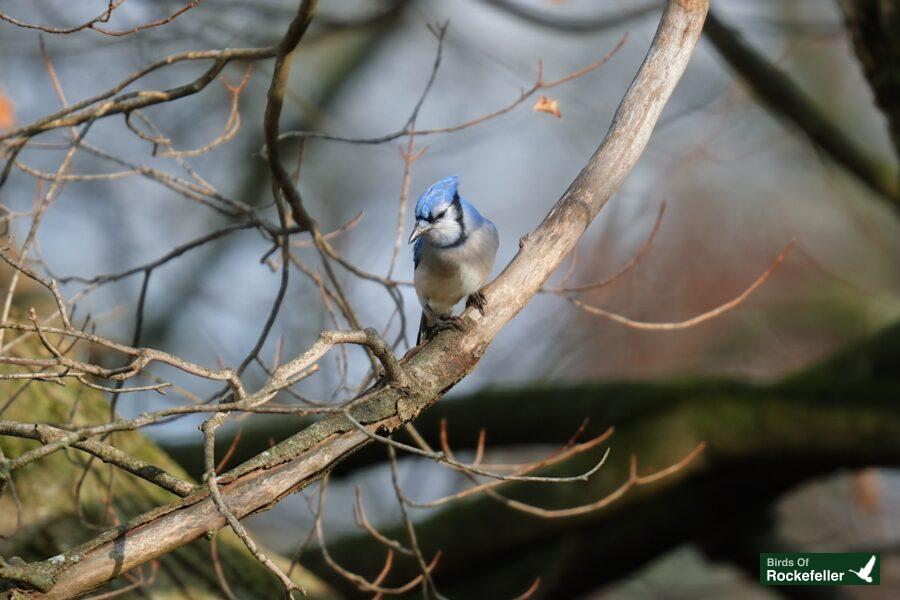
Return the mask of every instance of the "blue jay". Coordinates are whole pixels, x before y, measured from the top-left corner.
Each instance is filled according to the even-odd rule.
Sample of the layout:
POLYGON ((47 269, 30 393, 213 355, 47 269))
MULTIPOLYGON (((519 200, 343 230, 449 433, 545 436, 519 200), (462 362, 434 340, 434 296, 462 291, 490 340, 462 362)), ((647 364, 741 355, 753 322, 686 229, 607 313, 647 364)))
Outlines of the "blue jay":
POLYGON ((415 268, 414 283, 417 295, 423 309, 417 344, 421 341, 423 333, 427 340, 440 331, 451 327, 461 329, 460 317, 452 315, 452 310, 463 298, 467 298, 467 306, 474 305, 484 314, 485 297, 479 292, 492 270, 499 242, 496 226, 479 213, 476 208, 461 197, 458 192, 459 176, 451 175, 440 180, 429 187, 418 200, 415 211, 416 223, 408 242, 415 242, 413 255, 415 268))

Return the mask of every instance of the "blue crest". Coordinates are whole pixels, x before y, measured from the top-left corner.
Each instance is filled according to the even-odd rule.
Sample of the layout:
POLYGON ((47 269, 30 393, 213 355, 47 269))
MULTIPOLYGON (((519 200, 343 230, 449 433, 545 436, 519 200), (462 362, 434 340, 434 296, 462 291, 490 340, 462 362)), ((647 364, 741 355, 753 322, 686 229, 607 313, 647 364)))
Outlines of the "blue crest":
POLYGON ((458 175, 451 175, 441 179, 429 187, 420 197, 416 204, 415 215, 416 219, 428 219, 434 208, 443 204, 448 204, 452 202, 454 198, 458 193, 459 179, 458 175))

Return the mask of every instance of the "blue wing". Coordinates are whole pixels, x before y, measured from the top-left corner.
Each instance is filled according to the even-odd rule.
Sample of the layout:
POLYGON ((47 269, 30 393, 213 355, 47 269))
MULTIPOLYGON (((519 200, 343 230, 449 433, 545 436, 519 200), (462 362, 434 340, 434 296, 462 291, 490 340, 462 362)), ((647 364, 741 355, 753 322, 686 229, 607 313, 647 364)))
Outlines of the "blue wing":
POLYGON ((413 251, 414 269, 418 267, 424 245, 425 240, 422 236, 416 240, 414 244, 413 251))

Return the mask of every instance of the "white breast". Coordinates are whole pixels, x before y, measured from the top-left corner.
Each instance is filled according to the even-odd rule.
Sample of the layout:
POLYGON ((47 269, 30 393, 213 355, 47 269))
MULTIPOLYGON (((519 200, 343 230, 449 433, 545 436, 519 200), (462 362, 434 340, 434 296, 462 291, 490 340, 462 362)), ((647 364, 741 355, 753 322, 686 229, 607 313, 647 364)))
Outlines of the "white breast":
POLYGON ((449 315, 456 304, 482 287, 491 273, 498 246, 498 238, 496 230, 492 224, 486 222, 485 225, 470 233, 465 242, 458 246, 450 248, 439 248, 426 243, 422 249, 419 264, 415 271, 414 282, 418 297, 423 306, 428 305, 439 315, 449 315))

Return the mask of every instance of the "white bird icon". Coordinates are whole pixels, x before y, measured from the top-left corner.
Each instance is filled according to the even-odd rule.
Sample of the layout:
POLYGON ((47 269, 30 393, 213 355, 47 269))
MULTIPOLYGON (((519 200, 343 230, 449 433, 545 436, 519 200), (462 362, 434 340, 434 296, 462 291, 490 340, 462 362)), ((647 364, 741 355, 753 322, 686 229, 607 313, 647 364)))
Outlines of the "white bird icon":
POLYGON ((872 555, 866 565, 858 571, 852 569, 848 569, 849 572, 853 573, 863 580, 868 583, 872 583, 873 580, 871 576, 871 573, 874 567, 876 560, 876 556, 872 555))

